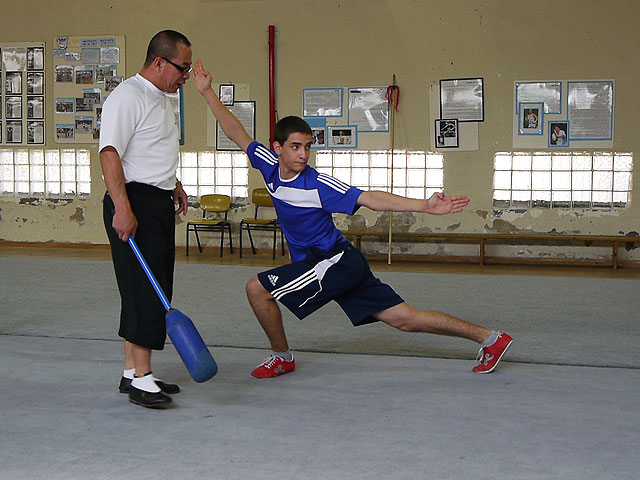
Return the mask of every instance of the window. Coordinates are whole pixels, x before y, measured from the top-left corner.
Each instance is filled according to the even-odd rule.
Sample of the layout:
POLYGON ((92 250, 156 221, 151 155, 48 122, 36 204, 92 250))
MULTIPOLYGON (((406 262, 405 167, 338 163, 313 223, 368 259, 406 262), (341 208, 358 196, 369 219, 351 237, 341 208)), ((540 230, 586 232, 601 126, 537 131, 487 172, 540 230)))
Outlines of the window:
POLYGON ((393 168, 391 168, 391 151, 365 151, 323 150, 316 153, 316 168, 319 172, 330 175, 348 184, 364 190, 374 190, 391 191, 390 187, 393 183, 392 193, 412 198, 425 199, 430 197, 434 193, 443 191, 444 183, 443 156, 437 153, 418 151, 393 151, 393 168))
POLYGON ((588 208, 624 208, 629 204, 632 181, 633 157, 631 153, 577 152, 556 153, 544 152, 527 153, 523 152, 497 152, 494 157, 494 187, 493 202, 495 207, 588 208))
POLYGON ((58 197, 88 196, 91 192, 90 151, 85 149, 19 149, 0 149, 0 194, 17 196, 22 195, 58 197))
POLYGON ((248 198, 248 158, 244 152, 226 151, 201 151, 199 152, 181 152, 177 176, 180 180, 187 195, 198 198, 203 195, 215 193, 228 195, 232 197, 248 198))

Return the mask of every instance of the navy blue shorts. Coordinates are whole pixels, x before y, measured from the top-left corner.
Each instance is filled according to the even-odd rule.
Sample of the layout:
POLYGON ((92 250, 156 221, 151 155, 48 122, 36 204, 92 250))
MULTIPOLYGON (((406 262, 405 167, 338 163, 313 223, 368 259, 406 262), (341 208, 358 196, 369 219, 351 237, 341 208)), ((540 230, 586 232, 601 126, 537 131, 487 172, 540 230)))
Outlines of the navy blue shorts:
POLYGON ((404 301, 391 287, 383 283, 373 275, 367 262, 362 253, 346 241, 336 244, 328 253, 314 248, 308 249, 306 258, 302 261, 281 266, 258 274, 258 278, 263 286, 279 301, 301 320, 333 300, 337 302, 355 326, 367 324, 378 321, 371 315, 399 304, 404 301))

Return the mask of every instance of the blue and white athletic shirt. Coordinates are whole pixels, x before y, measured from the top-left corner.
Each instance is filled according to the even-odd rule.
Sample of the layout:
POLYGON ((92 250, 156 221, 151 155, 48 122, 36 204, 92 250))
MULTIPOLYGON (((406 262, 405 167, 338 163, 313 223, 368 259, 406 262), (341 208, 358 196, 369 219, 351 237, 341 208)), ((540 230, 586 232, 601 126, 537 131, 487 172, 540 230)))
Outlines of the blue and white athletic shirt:
POLYGON ((344 213, 352 216, 358 208, 357 201, 362 191, 328 175, 319 173, 309 165, 292 179, 282 180, 279 174, 279 164, 277 154, 255 140, 249 146, 247 150, 252 166, 261 172, 273 201, 283 232, 287 240, 291 256, 293 262, 302 261, 305 256, 304 250, 311 247, 316 247, 323 251, 327 251, 344 238, 333 222, 331 213, 344 213))

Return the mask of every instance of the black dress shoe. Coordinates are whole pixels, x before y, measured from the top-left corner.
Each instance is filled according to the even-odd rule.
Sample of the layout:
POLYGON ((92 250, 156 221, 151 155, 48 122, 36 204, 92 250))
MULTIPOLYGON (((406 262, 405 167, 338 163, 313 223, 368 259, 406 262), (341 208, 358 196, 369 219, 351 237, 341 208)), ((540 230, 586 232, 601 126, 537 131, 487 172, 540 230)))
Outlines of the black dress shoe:
POLYGON ((130 387, 129 394, 128 392, 130 402, 148 408, 163 408, 169 405, 172 401, 170 397, 161 392, 153 393, 144 391, 134 387, 130 387))
MULTIPOLYGON (((156 379, 156 383, 161 390, 166 394, 176 394, 180 392, 179 385, 166 383, 156 379)), ((120 393, 129 393, 131 386, 132 380, 122 377, 120 382, 119 389, 120 393)))

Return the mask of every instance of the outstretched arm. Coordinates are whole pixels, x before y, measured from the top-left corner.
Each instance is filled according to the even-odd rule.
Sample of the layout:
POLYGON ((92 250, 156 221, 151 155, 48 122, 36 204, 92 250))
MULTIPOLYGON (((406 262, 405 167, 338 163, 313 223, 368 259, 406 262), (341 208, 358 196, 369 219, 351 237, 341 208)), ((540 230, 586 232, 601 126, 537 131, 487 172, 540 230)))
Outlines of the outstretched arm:
POLYGON ((438 215, 461 212, 465 206, 469 204, 469 199, 465 196, 446 196, 442 193, 436 193, 426 200, 412 199, 381 191, 365 191, 359 197, 357 201, 358 205, 366 207, 376 211, 393 211, 400 212, 404 211, 413 212, 421 212, 438 215))
POLYGON ((211 87, 212 77, 210 73, 205 71, 201 61, 197 59, 194 63, 193 74, 194 83, 197 89, 205 99, 215 117, 220 124, 225 134, 245 152, 253 140, 246 132, 239 120, 221 103, 218 97, 211 87))

